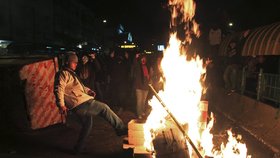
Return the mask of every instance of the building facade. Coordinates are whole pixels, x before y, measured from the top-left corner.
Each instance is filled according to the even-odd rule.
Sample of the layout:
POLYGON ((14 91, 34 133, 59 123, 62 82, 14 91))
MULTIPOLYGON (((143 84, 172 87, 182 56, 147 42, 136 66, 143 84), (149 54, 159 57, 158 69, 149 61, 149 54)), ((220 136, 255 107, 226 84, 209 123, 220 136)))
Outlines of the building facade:
POLYGON ((0 40, 7 40, 19 42, 38 43, 45 43, 64 46, 74 46, 79 43, 83 42, 92 43, 98 43, 103 37, 102 23, 100 19, 98 19, 90 9, 75 0, 51 0, 47 1, 43 0, 0 0, 0 40))

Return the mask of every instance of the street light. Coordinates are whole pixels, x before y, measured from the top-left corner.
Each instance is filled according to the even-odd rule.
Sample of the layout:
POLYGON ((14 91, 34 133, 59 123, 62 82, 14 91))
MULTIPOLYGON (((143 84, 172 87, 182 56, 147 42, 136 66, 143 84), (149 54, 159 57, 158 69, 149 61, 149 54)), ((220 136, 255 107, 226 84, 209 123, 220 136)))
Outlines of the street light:
POLYGON ((103 23, 107 23, 107 20, 105 19, 103 19, 103 23))
POLYGON ((228 26, 229 24, 229 27, 231 27, 233 26, 233 22, 229 22, 228 26))

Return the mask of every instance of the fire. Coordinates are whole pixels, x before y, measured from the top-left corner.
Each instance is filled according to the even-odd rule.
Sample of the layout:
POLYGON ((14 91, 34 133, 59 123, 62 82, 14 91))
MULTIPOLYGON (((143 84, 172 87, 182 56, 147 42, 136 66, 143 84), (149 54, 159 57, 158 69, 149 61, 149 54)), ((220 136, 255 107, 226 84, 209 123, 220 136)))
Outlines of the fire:
MULTIPOLYGON (((221 151, 215 151, 214 153, 214 157, 217 158, 234 157, 242 157, 246 158, 247 156, 247 149, 245 144, 238 142, 238 140, 234 138, 232 133, 229 129, 227 132, 228 136, 228 143, 226 145, 222 144, 221 147, 221 151)), ((248 158, 250 157, 249 155, 248 158)))
MULTIPOLYGON (((203 63, 201 59, 197 58, 186 63, 186 56, 180 55, 182 50, 179 42, 176 38, 176 34, 172 34, 170 41, 170 47, 165 50, 164 58, 162 60, 161 66, 164 71, 165 78, 164 91, 160 91, 158 95, 161 97, 168 107, 173 115, 175 115, 181 125, 188 124, 189 129, 194 129, 188 131, 194 131, 188 134, 198 139, 199 136, 198 131, 197 122, 200 114, 197 106, 200 101, 202 91, 202 87, 200 85, 200 78, 203 73, 205 73, 205 69, 202 67, 203 63)), ((161 128, 165 128, 165 119, 168 115, 156 98, 152 98, 149 102, 150 105, 152 105, 152 110, 147 120, 145 125, 148 133, 151 129, 155 131, 161 128)), ((149 136, 144 139, 148 140, 149 136)))
MULTIPOLYGON (((161 64, 161 66, 165 80, 163 90, 158 92, 158 96, 162 99, 170 113, 172 114, 184 129, 185 132, 199 150, 200 154, 204 156, 211 156, 216 158, 229 157, 233 157, 248 158, 246 145, 237 140, 229 130, 228 133, 228 143, 221 145, 219 150, 215 148, 213 141, 213 136, 210 132, 214 123, 214 117, 211 113, 211 119, 208 123, 206 128, 199 127, 201 112, 198 105, 201 103, 201 96, 205 87, 203 87, 201 78, 206 72, 205 64, 203 64, 203 60, 198 56, 195 56, 188 60, 187 49, 184 43, 186 42, 191 43, 191 33, 199 37, 199 26, 193 19, 195 11, 195 3, 191 0, 170 0, 169 3, 171 10, 172 17, 171 26, 175 26, 178 22, 177 17, 180 16, 180 23, 185 23, 186 27, 184 28, 186 32, 185 41, 180 41, 177 37, 177 33, 173 32, 171 33, 168 47, 164 51, 164 55, 161 64)), ((148 151, 154 151, 153 140, 159 135, 163 133, 163 129, 169 128, 170 116, 166 109, 161 104, 157 98, 153 97, 149 102, 151 106, 152 110, 144 125, 145 141, 144 145, 148 151)), ((190 157, 196 157, 192 150, 192 146, 188 146, 190 157)), ((185 141, 185 144, 189 145, 189 142, 185 141)), ((171 132, 173 136, 172 129, 171 132)))

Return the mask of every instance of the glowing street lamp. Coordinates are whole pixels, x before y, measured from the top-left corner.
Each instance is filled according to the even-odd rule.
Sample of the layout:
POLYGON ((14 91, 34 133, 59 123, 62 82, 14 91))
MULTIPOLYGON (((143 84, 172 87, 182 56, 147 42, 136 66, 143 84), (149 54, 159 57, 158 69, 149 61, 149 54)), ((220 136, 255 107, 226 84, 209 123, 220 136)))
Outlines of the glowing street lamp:
POLYGON ((76 46, 81 49, 82 47, 82 45, 80 44, 76 46))

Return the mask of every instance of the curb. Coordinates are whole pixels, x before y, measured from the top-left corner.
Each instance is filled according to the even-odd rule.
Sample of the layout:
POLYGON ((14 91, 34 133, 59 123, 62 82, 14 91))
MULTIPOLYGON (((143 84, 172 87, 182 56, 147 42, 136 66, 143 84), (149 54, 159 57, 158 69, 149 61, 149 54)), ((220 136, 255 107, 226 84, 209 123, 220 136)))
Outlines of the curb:
POLYGON ((280 119, 276 119, 272 116, 274 116, 277 110, 270 106, 266 104, 257 101, 248 97, 235 93, 229 96, 225 94, 225 90, 221 89, 214 90, 218 97, 214 98, 214 102, 215 106, 213 106, 217 111, 233 122, 239 125, 243 130, 247 132, 252 136, 270 149, 274 154, 274 158, 280 158, 280 150, 279 146, 280 142, 273 138, 279 138, 280 130, 280 119))

